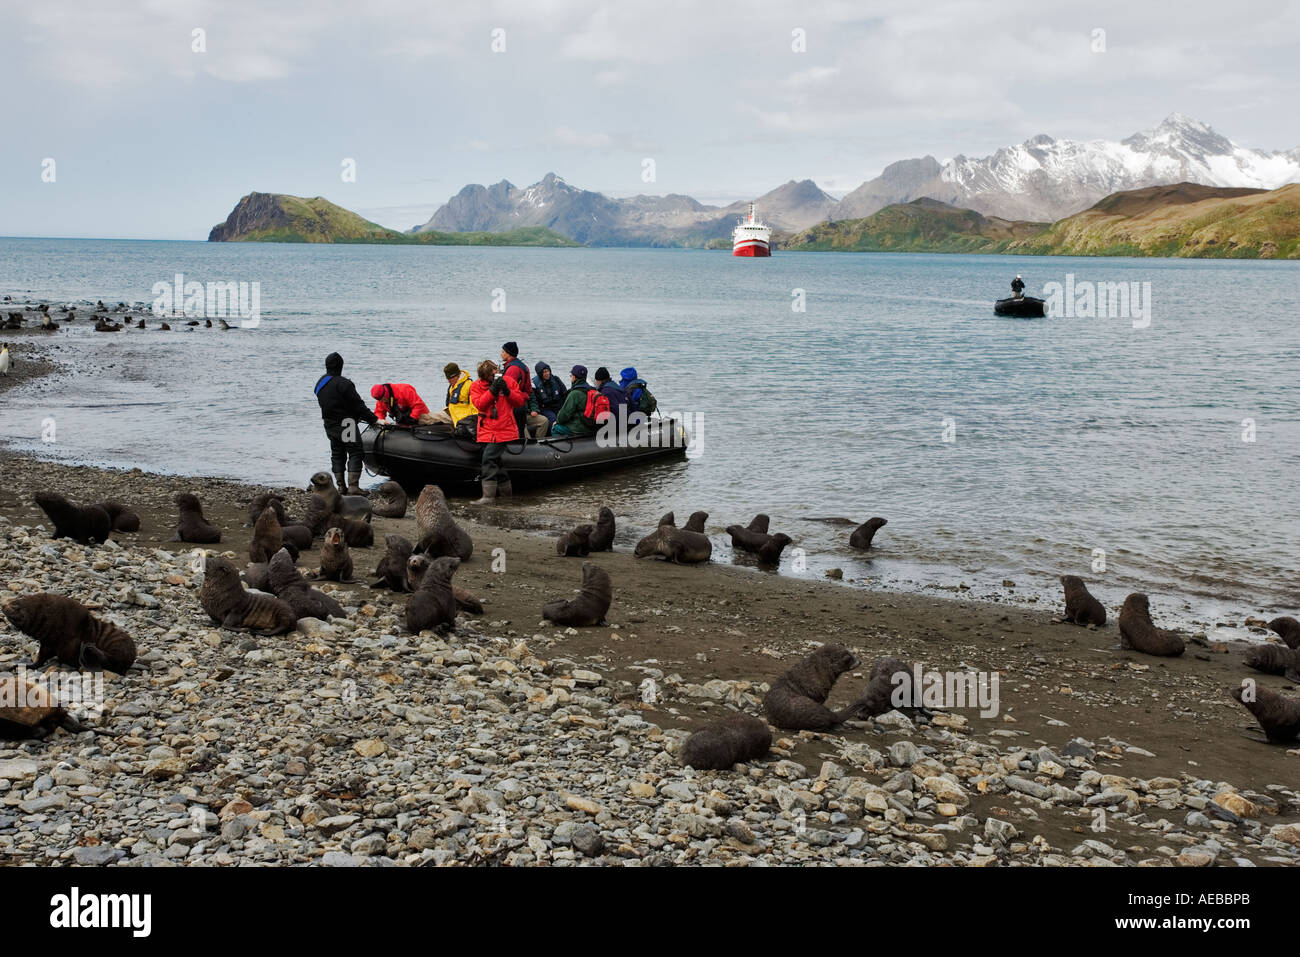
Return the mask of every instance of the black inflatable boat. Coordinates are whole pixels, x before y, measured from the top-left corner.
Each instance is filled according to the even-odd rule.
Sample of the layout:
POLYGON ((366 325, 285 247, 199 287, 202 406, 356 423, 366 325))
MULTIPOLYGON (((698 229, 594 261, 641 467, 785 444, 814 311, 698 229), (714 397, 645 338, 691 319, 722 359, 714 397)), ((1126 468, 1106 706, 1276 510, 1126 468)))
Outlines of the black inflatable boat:
POLYGON ((995 315, 1025 318, 1034 318, 1045 317, 1045 300, 1027 295, 1019 298, 1014 297, 997 300, 994 305, 995 315))
MULTIPOLYGON (((509 443, 503 463, 515 487, 531 487, 554 483, 580 481, 595 474, 656 459, 684 458, 690 437, 677 418, 652 417, 644 425, 629 429, 622 445, 603 441, 595 435, 575 437, 550 437, 509 443)), ((391 478, 409 490, 418 490, 427 484, 436 484, 445 489, 477 482, 483 446, 470 439, 460 438, 433 427, 366 429, 362 434, 365 464, 371 472, 391 478)))

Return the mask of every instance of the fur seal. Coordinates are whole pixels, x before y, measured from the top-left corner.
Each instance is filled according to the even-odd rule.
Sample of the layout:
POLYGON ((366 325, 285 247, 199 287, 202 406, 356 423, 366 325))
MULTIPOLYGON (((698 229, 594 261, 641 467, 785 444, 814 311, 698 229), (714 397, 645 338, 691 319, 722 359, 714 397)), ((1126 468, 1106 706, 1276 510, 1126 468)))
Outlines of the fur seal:
POLYGON ((373 514, 380 517, 400 519, 405 516, 409 504, 407 494, 400 484, 394 481, 386 481, 371 493, 370 503, 373 514))
POLYGON ((822 645, 803 659, 778 679, 764 697, 763 706, 769 721, 779 728, 790 730, 828 730, 855 716, 859 711, 857 704, 836 713, 825 708, 824 703, 839 677, 859 665, 859 659, 841 644, 822 645))
POLYGON ((138 532, 141 526, 141 520, 137 513, 129 509, 121 502, 114 500, 107 500, 98 504, 108 513, 114 531, 125 533, 133 533, 138 532))
POLYGON ((71 718, 66 711, 44 685, 34 680, 26 680, 11 674, 0 674, 0 739, 42 738, 60 726, 75 733, 87 730, 71 718), (21 708, 16 705, 20 700, 25 703, 21 708), (5 702, 14 702, 12 706, 5 702))
POLYGON ((785 547, 792 543, 792 539, 784 533, 779 533, 771 535, 757 553, 760 564, 775 565, 779 564, 781 555, 785 547))
POLYGON ((641 558, 657 555, 676 563, 699 563, 708 561, 711 555, 711 543, 707 536, 700 533, 662 524, 656 531, 640 540, 634 550, 634 557, 641 558))
POLYGON ((735 764, 761 758, 767 754, 771 745, 771 731, 766 721, 747 714, 734 714, 708 723, 690 735, 680 749, 680 764, 700 770, 728 770, 735 764))
POLYGON ((332 528, 340 528, 349 547, 367 548, 372 546, 374 541, 374 534, 372 526, 364 521, 348 519, 338 514, 333 514, 326 522, 326 531, 332 528))
POLYGON ((323 534, 329 520, 337 514, 335 504, 330 497, 319 493, 314 493, 310 498, 302 519, 300 523, 308 528, 313 537, 323 534))
POLYGON ((409 591, 407 573, 407 562, 411 557, 414 546, 409 540, 398 534, 388 534, 385 538, 386 550, 373 573, 379 579, 371 584, 371 588, 388 588, 395 591, 409 591))
POLYGON ((288 603, 271 595, 249 593, 243 587, 233 566, 224 559, 214 556, 206 556, 204 563, 204 580, 199 595, 200 604, 214 622, 231 629, 246 629, 268 635, 280 634, 293 629, 299 617, 288 603))
POLYGON ((409 632, 416 634, 429 628, 443 635, 453 627, 456 615, 456 604, 451 585, 452 574, 460 563, 460 559, 453 556, 442 556, 432 559, 420 578, 418 587, 407 602, 405 613, 405 623, 409 632))
POLYGON ((1300 622, 1293 617, 1283 616, 1271 620, 1268 624, 1268 628, 1281 637, 1289 649, 1300 649, 1300 622))
POLYGON ((771 565, 779 564, 781 553, 793 540, 782 532, 775 535, 768 535, 769 517, 760 513, 747 526, 733 525, 727 527, 726 531, 731 536, 733 548, 756 554, 761 563, 771 565))
POLYGON ((591 562, 583 562, 582 583, 577 596, 572 599, 559 599, 546 603, 543 607, 543 618, 562 626, 592 626, 605 624, 605 617, 612 600, 612 580, 607 572, 591 562))
POLYGON ((415 509, 420 538, 415 550, 437 557, 451 555, 465 562, 470 559, 473 549, 472 537, 456 523, 447 506, 444 494, 438 485, 429 484, 425 486, 418 497, 415 509))
POLYGON ((191 493, 179 493, 174 496, 174 502, 178 507, 179 513, 176 539, 185 542, 203 544, 212 544, 221 542, 221 531, 207 521, 203 514, 200 501, 197 496, 191 493))
POLYGON ((353 561, 346 543, 343 539, 342 529, 330 527, 325 533, 320 555, 320 565, 315 577, 321 580, 352 581, 353 561))
POLYGON ((1285 696, 1253 683, 1254 700, 1246 700, 1246 687, 1242 686, 1232 690, 1231 697, 1249 710, 1263 730, 1268 740, 1273 743, 1289 743, 1295 741, 1300 734, 1300 699, 1285 696))
MULTIPOLYGON (((416 553, 407 560, 405 591, 413 592, 417 590, 424 574, 434 560, 426 554, 416 553)), ((481 601, 460 586, 453 583, 450 588, 458 610, 475 615, 480 615, 485 612, 481 601)))
POLYGON ((614 512, 608 507, 600 507, 597 520, 594 528, 588 539, 589 549, 594 552, 612 551, 616 528, 614 512))
POLYGON ((253 536, 249 545, 249 560, 254 563, 268 562, 283 546, 283 535, 281 525, 276 516, 275 510, 269 506, 264 508, 255 525, 253 536))
POLYGON ((866 550, 871 548, 874 536, 879 529, 887 524, 887 520, 880 517, 872 517, 858 527, 851 533, 849 541, 850 547, 862 550, 866 550))
POLYGON ((254 526, 264 510, 269 507, 275 511, 277 520, 281 526, 290 524, 287 519, 283 504, 283 498, 278 494, 270 492, 263 492, 255 496, 249 504, 248 517, 244 527, 250 527, 254 526))
POLYGON ((675 526, 675 515, 673 511, 669 511, 659 518, 656 526, 675 526))
POLYGON ((54 525, 53 538, 69 538, 83 545, 99 544, 107 540, 112 530, 112 519, 103 507, 96 505, 82 507, 75 504, 59 493, 41 492, 35 495, 34 500, 54 525))
POLYGON ((587 555, 591 552, 589 538, 594 529, 591 524, 583 524, 576 527, 560 536, 556 546, 557 554, 564 557, 579 557, 587 555))
POLYGON ((703 534, 705 530, 705 523, 708 517, 708 513, 704 511, 693 512, 684 526, 684 530, 693 532, 703 534))
POLYGON ((1065 600, 1064 620, 1079 625, 1094 625, 1098 627, 1104 626, 1106 622, 1106 611, 1101 602, 1091 595, 1081 577, 1070 575, 1061 575, 1060 581, 1064 588, 1065 600))
POLYGON ((1126 598, 1121 609, 1118 622, 1122 645, 1142 653, 1159 656, 1179 656, 1185 651, 1185 642, 1176 632, 1155 628, 1150 615, 1148 597, 1141 593, 1133 593, 1126 598))
POLYGON ((1254 670, 1267 674, 1286 675, 1289 680, 1300 682, 1300 652, 1275 644, 1262 644, 1248 647, 1243 656, 1243 663, 1254 670))
MULTIPOLYGON (((896 657, 886 657, 877 659, 871 672, 868 683, 862 694, 842 713, 849 717, 861 718, 878 716, 895 709, 893 694, 897 685, 894 679, 899 672, 903 672, 911 679, 913 669, 910 663, 896 657)), ((910 707, 898 710, 912 711, 923 710, 918 708, 910 707)))
POLYGON ((254 590, 271 593, 269 570, 269 561, 260 563, 249 563, 242 577, 244 582, 254 590))
POLYGON ((335 486, 333 477, 328 471, 319 471, 311 477, 311 491, 324 496, 330 505, 332 512, 336 512, 343 517, 351 520, 370 522, 372 514, 372 506, 369 499, 362 495, 346 495, 335 486))
POLYGON ((108 621, 97 618, 81 603, 70 597, 46 593, 13 599, 2 607, 5 615, 15 627, 39 642, 39 652, 33 666, 39 668, 54 657, 66 665, 91 670, 106 669, 123 675, 135 661, 137 652, 134 640, 123 629, 108 621))
POLYGON ((313 537, 310 530, 307 526, 299 524, 282 525, 281 531, 284 547, 294 546, 290 551, 305 551, 311 549, 313 537))
POLYGON ((271 558, 269 564, 269 583, 273 594, 291 607, 298 618, 310 617, 325 620, 331 617, 343 618, 346 614, 338 601, 313 587, 304 579, 287 552, 282 549, 271 558))

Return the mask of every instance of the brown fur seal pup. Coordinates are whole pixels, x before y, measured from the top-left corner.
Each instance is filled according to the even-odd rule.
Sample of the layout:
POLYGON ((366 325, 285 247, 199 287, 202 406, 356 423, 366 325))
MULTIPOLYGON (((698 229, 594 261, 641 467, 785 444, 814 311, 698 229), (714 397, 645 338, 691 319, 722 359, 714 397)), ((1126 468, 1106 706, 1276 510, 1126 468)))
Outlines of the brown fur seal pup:
POLYGON ((313 537, 309 528, 303 525, 292 524, 283 526, 281 530, 283 543, 285 547, 291 546, 298 551, 305 551, 311 549, 313 537))
POLYGON ((757 554, 760 563, 770 565, 779 564, 781 554, 785 547, 792 543, 792 539, 784 533, 777 533, 776 535, 768 536, 767 541, 758 549, 757 554))
POLYGON ((264 492, 255 496, 250 502, 246 527, 252 527, 257 521, 263 510, 269 507, 275 510, 277 520, 283 526, 289 524, 284 509, 282 496, 276 493, 264 492))
POLYGON ((140 516, 135 512, 130 510, 123 504, 115 500, 108 500, 98 504, 108 513, 112 524, 113 530, 122 533, 134 533, 139 531, 141 524, 140 516))
POLYGON ((558 539, 556 547, 557 554, 564 557, 579 557, 588 555, 590 551, 590 536, 594 529, 591 524, 582 524, 565 533, 558 539))
POLYGON ((291 607, 298 618, 310 617, 325 620, 331 617, 345 618, 344 610, 337 600, 312 587, 303 577, 286 551, 280 550, 269 561, 269 581, 273 594, 291 607))
POLYGON ((872 517, 854 530, 850 536, 849 543, 852 548, 866 550, 871 548, 874 536, 879 529, 887 524, 887 520, 880 517, 872 517))
MULTIPOLYGON (((407 563, 405 591, 413 592, 417 590, 424 574, 434 560, 426 554, 416 553, 409 558, 407 563)), ((457 609, 473 615, 480 615, 485 612, 481 601, 460 586, 453 583, 451 587, 457 609)))
POLYGON ((283 546, 283 535, 280 523, 273 508, 268 507, 263 510, 256 523, 252 539, 249 545, 249 560, 254 563, 268 562, 283 546))
POLYGON ((706 535, 668 525, 661 525, 656 531, 640 540, 633 551, 636 558, 643 558, 657 555, 676 563, 699 563, 708 561, 711 555, 711 542, 706 535))
POLYGON ((704 511, 693 512, 684 526, 684 530, 702 534, 705 530, 705 523, 708 517, 708 513, 704 511))
POLYGON ((733 548, 749 552, 757 552, 767 541, 770 536, 765 531, 759 531, 743 525, 735 524, 726 527, 725 531, 730 535, 733 548))
POLYGON ((352 581, 353 569, 353 561, 340 528, 330 528, 325 533, 320 556, 320 565, 315 577, 320 580, 345 581, 352 581))
POLYGON ((601 507, 595 526, 587 541, 592 552, 612 551, 616 528, 614 512, 609 507, 601 507))
POLYGON ((405 516, 409 502, 405 491, 400 484, 394 481, 385 481, 371 495, 370 501, 373 515, 382 517, 399 519, 405 516))
POLYGON ((543 618, 558 625, 579 627, 603 625, 612 600, 612 582, 608 573, 591 562, 584 562, 582 572, 582 584, 577 596, 572 599, 559 599, 546 603, 543 607, 543 618))
POLYGON ((425 485, 418 498, 415 509, 420 538, 415 550, 437 557, 451 555, 465 562, 470 559, 473 549, 472 539, 466 531, 456 523, 449 510, 442 490, 436 484, 425 485))
POLYGON ((454 624, 456 613, 456 604, 451 585, 452 574, 461 561, 453 556, 442 556, 433 559, 420 577, 419 586, 408 600, 405 613, 405 623, 409 632, 416 634, 427 629, 445 634, 454 624))
POLYGON ((372 588, 388 588, 395 591, 409 591, 407 575, 407 563, 413 553, 413 544, 403 536, 396 534, 388 534, 385 538, 386 551, 376 567, 374 574, 378 580, 370 584, 372 588))
POLYGON ((1101 602, 1091 595, 1082 579, 1072 575, 1062 575, 1060 581, 1064 588, 1065 604, 1064 620, 1079 625, 1094 625, 1098 627, 1104 626, 1106 622, 1106 612, 1101 602))
POLYGON ((326 531, 332 528, 340 528, 349 547, 367 548, 372 546, 374 541, 374 534, 372 526, 365 521, 353 520, 334 514, 326 522, 326 531))
POLYGON ((675 515, 673 511, 670 511, 661 516, 657 523, 657 526, 675 526, 675 515))
POLYGON ((763 705, 769 721, 779 728, 790 730, 824 730, 835 727, 859 713, 855 705, 835 713, 823 705, 839 677, 859 664, 858 658, 844 646, 834 644, 822 646, 807 656, 776 681, 764 697, 763 705))
POLYGON ((1243 656, 1243 663, 1248 667, 1266 674, 1285 675, 1292 681, 1300 681, 1300 652, 1275 644, 1264 644, 1248 647, 1243 656))
POLYGON ((79 602, 64 595, 38 594, 12 600, 3 606, 3 611, 13 625, 39 642, 39 652, 33 666, 39 668, 54 657, 66 665, 93 670, 107 669, 123 675, 136 660, 136 646, 130 635, 110 622, 96 618, 79 602))
POLYGON ((792 539, 783 533, 769 535, 766 530, 769 522, 768 516, 759 514, 748 526, 732 525, 725 529, 731 537, 733 549, 757 554, 761 563, 770 565, 779 564, 780 556, 785 547, 791 543, 792 539))
POLYGON ((302 519, 301 524, 308 527, 313 537, 323 534, 329 520, 337 514, 333 503, 328 496, 324 496, 319 493, 315 493, 310 498, 302 519))
POLYGON ((1264 731, 1268 741, 1275 743, 1291 743, 1300 735, 1300 700, 1282 695, 1252 682, 1254 700, 1247 700, 1246 687, 1238 687, 1231 692, 1231 696, 1250 711, 1264 731))
POLYGON ((244 581, 250 588, 264 592, 271 593, 269 570, 269 562, 249 563, 242 577, 244 581))
POLYGON ((1159 656, 1179 656, 1185 651, 1185 642, 1176 632, 1155 628, 1150 615, 1148 597, 1141 593, 1133 593, 1125 599, 1119 617, 1119 627, 1122 645, 1142 653, 1159 656))
POLYGON ((1268 624, 1268 628, 1281 637, 1289 649, 1300 649, 1300 622, 1293 617, 1283 616, 1271 620, 1268 624))
POLYGON ((112 520, 105 509, 97 505, 83 507, 75 504, 59 493, 41 492, 35 495, 34 500, 54 525, 53 538, 68 538, 82 545, 98 544, 107 540, 112 530, 112 520))
POLYGON ((770 517, 763 513, 758 513, 747 526, 747 530, 764 534, 769 533, 770 517))
MULTIPOLYGON (((900 671, 908 676, 909 682, 912 676, 912 666, 901 659, 894 657, 882 657, 875 661, 867 686, 857 700, 840 713, 848 717, 861 718, 874 717, 896 709, 893 700, 894 691, 900 685, 894 678, 900 671)), ((915 711, 920 709, 912 707, 904 707, 897 710, 915 711)))
POLYGON ((747 714, 734 714, 708 723, 690 735, 680 749, 680 764, 699 770, 728 770, 735 764, 761 758, 767 754, 771 745, 771 731, 766 721, 747 714))
POLYGON ((197 496, 191 493, 179 493, 173 497, 179 511, 176 540, 192 543, 205 544, 212 544, 221 542, 221 531, 207 521, 203 514, 200 501, 197 496))
POLYGON ((248 593, 243 587, 233 566, 223 559, 215 556, 206 556, 204 564, 204 580, 199 595, 200 604, 214 622, 231 629, 246 629, 268 635, 284 633, 295 627, 298 616, 288 603, 270 595, 248 593))
POLYGON ((310 490, 325 497, 332 511, 349 520, 370 522, 372 514, 371 501, 365 495, 345 495, 335 485, 333 477, 329 472, 319 471, 312 476, 310 490))
POLYGON ((43 738, 61 725, 74 733, 86 730, 72 719, 45 686, 35 680, 23 679, 13 674, 0 674, 0 739, 16 739, 43 738))

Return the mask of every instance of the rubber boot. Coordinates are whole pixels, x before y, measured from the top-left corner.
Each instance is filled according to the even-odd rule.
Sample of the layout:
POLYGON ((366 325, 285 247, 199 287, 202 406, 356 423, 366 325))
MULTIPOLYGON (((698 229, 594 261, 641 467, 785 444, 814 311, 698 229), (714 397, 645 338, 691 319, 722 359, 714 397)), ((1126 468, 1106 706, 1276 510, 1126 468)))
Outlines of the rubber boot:
POLYGON ((495 503, 498 492, 498 482, 495 480, 482 480, 482 497, 469 504, 476 505, 486 505, 495 503))
POLYGON ((365 495, 365 492, 360 488, 359 484, 361 476, 360 470, 354 472, 350 472, 348 476, 348 483, 347 494, 352 495, 365 495))
POLYGON ((335 473, 334 476, 336 488, 340 491, 341 494, 347 494, 347 486, 344 480, 344 473, 335 473))
POLYGON ((512 497, 512 488, 510 479, 497 482, 497 495, 499 499, 507 499, 512 497))

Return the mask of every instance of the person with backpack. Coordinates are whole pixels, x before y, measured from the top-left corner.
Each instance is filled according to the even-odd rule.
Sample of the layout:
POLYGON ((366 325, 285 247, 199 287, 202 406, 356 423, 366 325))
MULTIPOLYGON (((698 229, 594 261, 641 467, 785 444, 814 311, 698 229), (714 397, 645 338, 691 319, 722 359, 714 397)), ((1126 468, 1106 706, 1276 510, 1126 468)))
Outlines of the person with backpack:
POLYGON ((551 431, 553 436, 579 436, 595 434, 599 424, 596 418, 601 411, 600 407, 603 401, 604 412, 608 413, 608 400, 586 381, 587 371, 586 366, 576 365, 571 368, 571 383, 564 402, 557 415, 557 420, 551 431))
POLYGON ((380 419, 392 418, 397 425, 407 427, 419 424, 430 424, 431 420, 429 409, 411 385, 402 383, 385 383, 372 386, 371 397, 377 400, 373 413, 380 419))
POLYGON ((525 363, 518 358, 519 348, 515 341, 506 341, 501 348, 501 375, 510 377, 516 389, 523 397, 523 402, 513 411, 518 428, 518 438, 526 437, 527 414, 527 401, 532 391, 532 381, 525 363))
POLYGON ((363 494, 359 486, 363 463, 359 424, 363 421, 375 427, 380 421, 360 397, 352 381, 342 376, 343 359, 339 353, 335 352, 326 357, 325 364, 326 374, 319 379, 315 387, 326 434, 330 442, 332 471, 338 488, 350 494, 363 494), (347 482, 343 481, 346 466, 347 482))
POLYGON ((479 413, 476 437, 478 443, 483 446, 480 476, 482 483, 482 497, 471 504, 479 505, 490 504, 498 498, 510 498, 512 493, 511 480, 502 463, 508 443, 519 438, 514 412, 525 404, 525 396, 515 385, 516 380, 504 374, 498 375, 498 365, 487 358, 477 367, 478 379, 471 385, 471 400, 479 413))
POLYGON ((595 386, 608 401, 610 410, 613 415, 625 421, 630 411, 627 394, 616 384, 612 381, 608 369, 602 366, 597 369, 595 375, 595 386))
POLYGON ((657 400, 648 389, 646 381, 639 377, 635 367, 628 367, 621 370, 621 377, 620 386, 628 396, 629 412, 641 412, 648 416, 657 410, 657 400))
POLYGON ((553 373, 549 364, 540 360, 535 366, 536 375, 533 380, 533 394, 536 398, 538 412, 547 418, 550 424, 554 425, 559 412, 563 405, 568 389, 553 373))

